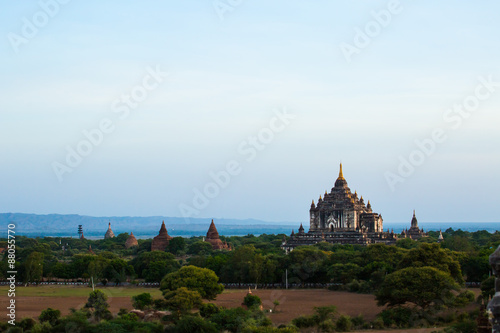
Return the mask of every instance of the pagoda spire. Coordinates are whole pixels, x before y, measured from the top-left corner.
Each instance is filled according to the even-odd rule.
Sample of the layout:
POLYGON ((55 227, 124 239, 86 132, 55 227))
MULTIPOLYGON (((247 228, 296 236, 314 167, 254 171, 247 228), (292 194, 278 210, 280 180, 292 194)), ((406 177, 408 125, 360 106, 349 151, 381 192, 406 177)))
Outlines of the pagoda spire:
POLYGON ((338 178, 340 179, 344 179, 342 167, 342 163, 340 163, 340 167, 339 176, 338 178))

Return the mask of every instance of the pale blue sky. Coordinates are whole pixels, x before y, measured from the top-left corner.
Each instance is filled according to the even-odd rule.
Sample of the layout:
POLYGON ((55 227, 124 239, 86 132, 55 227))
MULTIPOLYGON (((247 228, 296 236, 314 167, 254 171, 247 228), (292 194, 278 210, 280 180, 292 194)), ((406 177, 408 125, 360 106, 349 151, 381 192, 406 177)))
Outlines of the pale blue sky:
POLYGON ((241 172, 201 209, 197 209, 196 217, 256 218, 273 221, 308 221, 309 203, 334 185, 340 160, 349 186, 371 201, 374 210, 382 214, 386 222, 409 221, 414 208, 420 221, 498 221, 497 211, 500 157, 498 125, 500 121, 500 84, 455 130, 443 117, 447 109, 473 95, 481 77, 500 82, 499 2, 441 1, 400 1, 401 13, 391 15, 391 21, 347 62, 339 46, 343 43, 354 44, 355 31, 375 22, 371 12, 385 10, 391 1, 242 1, 220 19, 211 1, 71 1, 62 5, 48 21, 14 51, 8 36, 23 36, 24 18, 33 24, 33 16, 43 19, 42 4, 57 0, 4 2, 0 14, 0 156, 0 212, 51 213, 72 213, 99 216, 108 215, 181 216, 180 203, 193 207, 194 192, 212 181, 208 173, 221 171, 231 159, 240 162, 241 172), (103 118, 111 119, 115 128, 71 173, 63 174, 61 183, 53 170, 53 162, 65 163, 67 145, 74 149, 85 137, 81 131, 95 129, 103 118), (398 175, 399 156, 406 158, 418 148, 413 141, 428 139, 435 128, 442 128, 447 136, 413 173, 391 188, 386 179, 388 172, 398 175), (250 162, 237 150, 250 137, 258 134, 276 114, 272 110, 285 108, 296 117, 250 162), (123 120, 113 110, 113 102, 131 91, 157 66, 170 74, 123 120))

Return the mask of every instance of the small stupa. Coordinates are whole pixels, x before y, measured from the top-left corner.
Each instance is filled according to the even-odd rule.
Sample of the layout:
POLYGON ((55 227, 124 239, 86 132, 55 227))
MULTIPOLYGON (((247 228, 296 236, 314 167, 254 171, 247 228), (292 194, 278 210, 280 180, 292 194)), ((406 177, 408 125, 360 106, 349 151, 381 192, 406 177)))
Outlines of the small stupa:
POLYGON ((104 237, 106 239, 110 238, 114 238, 115 236, 111 228, 110 221, 108 224, 108 229, 104 237))
POLYGON ((138 242, 136 238, 133 233, 132 231, 131 233, 127 239, 125 243, 125 248, 128 249, 134 246, 138 246, 138 242))

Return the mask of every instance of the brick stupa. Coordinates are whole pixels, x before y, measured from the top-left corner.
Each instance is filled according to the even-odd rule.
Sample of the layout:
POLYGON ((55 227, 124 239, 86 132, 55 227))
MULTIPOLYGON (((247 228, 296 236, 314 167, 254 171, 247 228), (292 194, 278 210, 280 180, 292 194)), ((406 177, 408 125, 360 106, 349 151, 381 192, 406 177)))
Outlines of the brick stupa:
POLYGON ((169 241, 172 237, 168 235, 168 233, 164 222, 163 220, 162 225, 158 236, 154 237, 152 243, 151 247, 151 251, 165 251, 168 245, 169 241))
POLYGON ((231 250, 230 246, 225 242, 223 242, 220 240, 218 232, 216 228, 213 219, 208 230, 205 241, 210 243, 212 246, 213 250, 231 250))
POLYGON ((138 246, 138 242, 134 235, 133 236, 133 232, 132 231, 125 243, 125 248, 128 249, 134 246, 138 246))
POLYGON ((115 236, 111 228, 110 223, 109 221, 108 228, 108 229, 104 237, 106 239, 115 237, 115 236))

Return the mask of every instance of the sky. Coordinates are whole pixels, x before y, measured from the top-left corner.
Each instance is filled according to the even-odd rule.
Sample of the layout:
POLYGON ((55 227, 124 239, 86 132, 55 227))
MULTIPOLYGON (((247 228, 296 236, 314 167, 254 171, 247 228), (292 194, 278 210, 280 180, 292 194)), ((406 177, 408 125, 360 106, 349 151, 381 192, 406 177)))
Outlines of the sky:
POLYGON ((40 0, 3 2, 0 17, 0 212, 79 214, 95 216, 181 216, 185 217, 254 219, 308 223, 310 202, 333 187, 341 163, 349 188, 370 201, 375 212, 381 213, 385 222, 410 222, 414 208, 420 222, 499 222, 497 212, 500 157, 500 70, 499 1, 474 2, 443 0, 439 4, 429 1, 307 1, 285 0, 101 1, 40 0))

